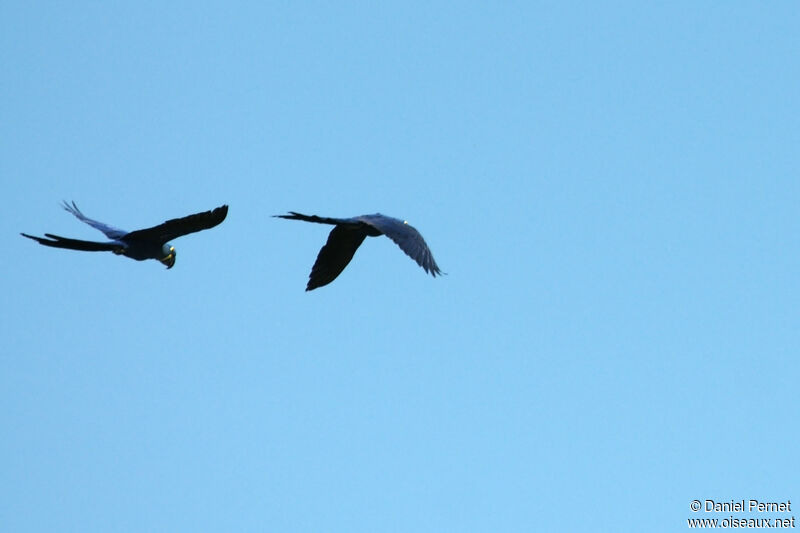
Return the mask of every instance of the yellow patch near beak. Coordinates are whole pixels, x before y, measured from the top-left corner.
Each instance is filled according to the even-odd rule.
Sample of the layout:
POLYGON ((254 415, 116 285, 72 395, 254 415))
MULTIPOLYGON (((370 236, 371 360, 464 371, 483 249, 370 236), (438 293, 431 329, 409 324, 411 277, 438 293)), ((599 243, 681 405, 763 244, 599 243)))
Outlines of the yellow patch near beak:
POLYGON ((163 264, 167 266, 167 270, 173 267, 175 263, 176 256, 174 247, 170 247, 170 253, 159 261, 163 264))

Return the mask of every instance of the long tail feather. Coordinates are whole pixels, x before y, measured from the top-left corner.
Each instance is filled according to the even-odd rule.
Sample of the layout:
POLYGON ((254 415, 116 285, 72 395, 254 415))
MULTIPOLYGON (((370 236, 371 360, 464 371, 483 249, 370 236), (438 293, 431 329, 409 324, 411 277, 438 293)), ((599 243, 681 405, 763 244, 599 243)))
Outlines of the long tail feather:
POLYGON ((32 236, 21 232, 21 235, 37 242, 42 245, 57 248, 96 252, 97 251, 108 251, 119 252, 123 250, 123 246, 118 243, 108 242, 107 243, 101 242, 88 241, 66 238, 51 234, 45 234, 46 238, 32 236))
POLYGON ((354 222, 349 220, 326 217, 321 217, 314 215, 306 215, 291 211, 290 210, 288 215, 274 215, 274 217, 292 220, 299 220, 309 222, 332 225, 336 225, 350 223, 354 222))

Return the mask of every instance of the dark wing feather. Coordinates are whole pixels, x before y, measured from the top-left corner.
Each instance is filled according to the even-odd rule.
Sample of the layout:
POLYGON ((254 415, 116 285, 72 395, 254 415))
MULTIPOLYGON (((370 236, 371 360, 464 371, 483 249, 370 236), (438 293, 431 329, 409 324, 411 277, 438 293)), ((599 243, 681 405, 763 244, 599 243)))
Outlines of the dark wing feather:
POLYGON ((226 217, 228 210, 228 205, 223 205, 213 210, 195 214, 184 217, 169 220, 159 225, 149 228, 131 232, 124 236, 123 240, 127 241, 138 240, 156 242, 163 244, 178 237, 212 228, 221 223, 226 217))
POLYGON ((367 236, 364 230, 357 227, 340 225, 333 228, 325 245, 321 248, 310 275, 306 290, 307 291, 329 284, 339 275, 350 262, 358 248, 367 236))
POLYGON ((22 233, 21 235, 37 242, 40 244, 51 247, 84 251, 89 251, 93 252, 100 251, 111 251, 119 253, 125 249, 120 243, 108 242, 100 242, 88 241, 66 238, 51 234, 45 234, 46 238, 37 237, 22 233))
POLYGON ((405 222, 398 219, 381 215, 366 215, 358 218, 362 221, 372 226, 391 239, 410 257, 428 273, 434 276, 443 274, 435 261, 431 252, 421 234, 412 226, 405 222))

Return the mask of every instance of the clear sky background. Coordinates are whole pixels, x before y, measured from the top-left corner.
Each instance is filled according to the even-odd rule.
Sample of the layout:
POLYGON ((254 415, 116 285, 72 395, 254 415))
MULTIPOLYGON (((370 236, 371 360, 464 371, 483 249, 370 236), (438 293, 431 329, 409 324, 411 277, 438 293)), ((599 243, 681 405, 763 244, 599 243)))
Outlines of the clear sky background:
POLYGON ((796 2, 486 2, 303 3, 21 2, 0 3, 0 173, 5 201, 0 217, 2 260, 0 320, 0 530, 11 532, 348 532, 685 531, 691 499, 795 501, 800 505, 798 445, 800 164, 800 8, 796 2), (378 212, 406 219, 423 233, 446 277, 432 279, 386 238, 368 239, 343 274, 330 285, 306 294, 305 281, 329 227, 270 218, 287 211, 342 217, 378 212), (102 240, 103 236, 59 207, 60 200, 73 200, 91 217, 130 231, 228 203, 229 218, 216 229, 177 239, 177 266, 41 247, 19 236, 20 231, 102 240))

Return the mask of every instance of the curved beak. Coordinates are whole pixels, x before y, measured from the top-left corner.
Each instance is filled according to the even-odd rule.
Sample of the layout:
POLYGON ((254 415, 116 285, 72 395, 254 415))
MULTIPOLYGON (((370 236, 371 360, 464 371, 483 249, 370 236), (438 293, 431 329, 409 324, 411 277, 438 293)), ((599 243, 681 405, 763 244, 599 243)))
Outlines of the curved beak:
POLYGON ((159 261, 166 266, 168 270, 173 267, 175 263, 176 257, 176 253, 174 247, 170 247, 170 253, 159 261))

